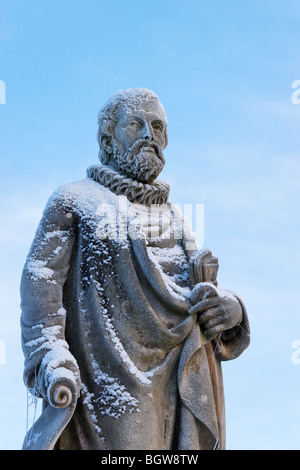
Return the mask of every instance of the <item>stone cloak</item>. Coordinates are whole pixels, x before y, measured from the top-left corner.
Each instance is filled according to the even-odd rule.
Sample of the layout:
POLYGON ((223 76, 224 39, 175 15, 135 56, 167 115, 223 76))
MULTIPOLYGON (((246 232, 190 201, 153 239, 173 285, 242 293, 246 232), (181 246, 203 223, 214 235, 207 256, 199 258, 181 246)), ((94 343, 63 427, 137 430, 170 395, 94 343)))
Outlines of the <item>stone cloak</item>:
MULTIPOLYGON (((186 297, 172 292, 165 282, 164 277, 147 251, 148 237, 141 231, 136 213, 140 213, 141 205, 132 203, 91 179, 87 179, 61 187, 52 196, 48 202, 24 267, 21 284, 22 314, 21 318, 22 342, 25 357, 24 378, 25 384, 34 395, 44 398, 44 411, 25 438, 23 449, 146 450, 193 449, 225 449, 225 416, 221 361, 237 358, 249 344, 249 327, 245 307, 242 324, 222 334, 213 342, 205 343, 196 316, 187 314, 190 305, 186 297), (73 402, 68 408, 55 408, 48 403, 47 386, 58 380, 64 383, 64 370, 73 384, 73 402)), ((188 258, 198 249, 189 231, 184 229, 181 239, 171 234, 162 242, 168 246, 180 242, 188 258)), ((161 206, 163 212, 178 217, 178 212, 170 202, 161 206)))

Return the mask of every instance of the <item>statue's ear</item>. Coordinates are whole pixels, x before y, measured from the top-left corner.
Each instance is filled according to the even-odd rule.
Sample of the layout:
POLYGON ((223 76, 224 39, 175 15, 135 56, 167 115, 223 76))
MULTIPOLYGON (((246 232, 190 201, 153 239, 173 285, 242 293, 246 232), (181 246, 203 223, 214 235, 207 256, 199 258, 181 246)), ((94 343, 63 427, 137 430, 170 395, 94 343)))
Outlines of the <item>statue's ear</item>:
POLYGON ((165 149, 167 147, 168 143, 168 136, 167 127, 166 127, 164 132, 164 136, 165 142, 163 149, 165 149))
POLYGON ((106 135, 102 135, 101 138, 100 144, 103 149, 109 154, 111 154, 113 153, 112 140, 111 136, 106 135))

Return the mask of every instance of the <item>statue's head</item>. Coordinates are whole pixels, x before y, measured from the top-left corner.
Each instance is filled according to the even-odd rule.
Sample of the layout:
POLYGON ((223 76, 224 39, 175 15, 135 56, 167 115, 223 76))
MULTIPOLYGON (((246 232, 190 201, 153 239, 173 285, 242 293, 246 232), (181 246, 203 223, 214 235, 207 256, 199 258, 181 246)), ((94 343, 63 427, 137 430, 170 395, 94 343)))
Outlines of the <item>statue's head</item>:
POLYGON ((167 128, 167 121, 165 111, 156 94, 149 90, 142 88, 137 88, 116 92, 109 100, 100 111, 98 117, 98 140, 100 148, 99 156, 102 163, 110 166, 126 176, 142 182, 148 183, 156 179, 163 168, 165 163, 163 152, 168 143, 167 128))

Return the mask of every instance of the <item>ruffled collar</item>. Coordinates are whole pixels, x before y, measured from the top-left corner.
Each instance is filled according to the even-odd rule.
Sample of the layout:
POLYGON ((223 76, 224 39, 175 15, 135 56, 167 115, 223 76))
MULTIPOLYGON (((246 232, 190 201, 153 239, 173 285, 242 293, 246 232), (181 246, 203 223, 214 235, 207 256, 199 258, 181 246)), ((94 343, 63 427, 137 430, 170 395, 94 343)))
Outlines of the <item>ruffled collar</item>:
POLYGON ((87 176, 97 182, 109 189, 117 195, 124 195, 131 202, 148 206, 153 204, 160 205, 167 203, 170 189, 168 184, 160 180, 156 180, 150 184, 139 182, 118 173, 110 167, 103 165, 92 165, 87 170, 87 176))

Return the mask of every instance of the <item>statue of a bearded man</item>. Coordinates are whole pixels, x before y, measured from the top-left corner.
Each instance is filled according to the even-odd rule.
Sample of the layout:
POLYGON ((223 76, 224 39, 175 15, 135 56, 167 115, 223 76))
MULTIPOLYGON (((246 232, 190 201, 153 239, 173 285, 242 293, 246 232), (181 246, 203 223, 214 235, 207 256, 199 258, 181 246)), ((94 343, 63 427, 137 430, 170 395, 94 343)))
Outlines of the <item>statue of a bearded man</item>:
POLYGON ((167 121, 164 109, 157 96, 149 90, 139 88, 117 92, 99 112, 98 138, 101 164, 88 168, 86 179, 60 187, 49 199, 25 264, 21 286, 22 310, 22 344, 25 357, 24 379, 27 387, 34 396, 43 398, 43 412, 25 437, 23 449, 86 450, 182 450, 225 449, 224 401, 221 368, 221 361, 233 359, 239 356, 249 344, 249 329, 246 311, 242 301, 235 293, 217 287, 218 259, 208 250, 198 250, 192 231, 177 206, 169 202, 169 185, 157 179, 165 163, 163 152, 167 144, 167 121))

